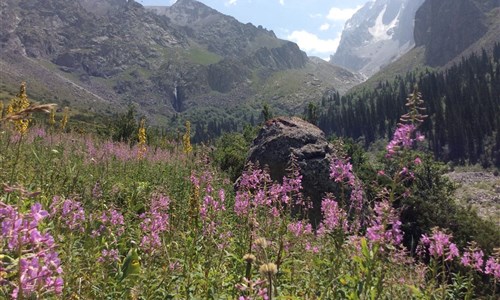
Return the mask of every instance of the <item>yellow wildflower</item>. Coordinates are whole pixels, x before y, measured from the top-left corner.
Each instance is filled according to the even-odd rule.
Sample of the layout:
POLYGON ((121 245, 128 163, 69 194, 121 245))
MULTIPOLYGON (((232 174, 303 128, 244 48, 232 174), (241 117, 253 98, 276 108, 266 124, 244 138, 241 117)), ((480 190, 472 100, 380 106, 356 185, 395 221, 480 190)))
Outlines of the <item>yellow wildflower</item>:
POLYGON ((146 135, 145 123, 145 119, 143 119, 140 121, 140 125, 138 131, 138 148, 139 146, 138 154, 138 158, 143 158, 147 150, 146 145, 147 136, 146 135))
POLYGON ((188 154, 192 152, 192 146, 190 140, 191 131, 190 133, 191 125, 189 121, 186 121, 185 127, 186 125, 186 131, 184 135, 183 136, 183 148, 185 153, 188 154))
MULTIPOLYGON (((21 85, 19 94, 17 94, 15 98, 11 99, 10 103, 7 109, 7 115, 14 115, 28 108, 30 105, 26 92, 26 84, 24 81, 21 85)), ((13 121, 15 128, 21 135, 25 134, 29 126, 30 120, 29 118, 26 118, 17 118, 13 121)))
POLYGON ((69 119, 69 108, 67 107, 65 107, 63 112, 63 116, 60 123, 62 131, 63 130, 65 130, 67 124, 69 119))

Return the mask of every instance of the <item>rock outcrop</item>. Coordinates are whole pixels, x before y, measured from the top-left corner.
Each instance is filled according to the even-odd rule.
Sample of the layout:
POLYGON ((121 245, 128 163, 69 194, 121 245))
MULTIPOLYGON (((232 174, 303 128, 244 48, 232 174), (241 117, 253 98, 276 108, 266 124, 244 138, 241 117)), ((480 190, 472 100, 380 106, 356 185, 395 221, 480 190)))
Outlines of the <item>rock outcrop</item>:
POLYGON ((489 5, 483 8, 480 2, 490 2, 488 1, 460 0, 461 1, 444 0, 427 0, 416 13, 414 34, 416 46, 425 46, 426 51, 425 56, 425 64, 435 67, 444 65, 454 58, 478 40, 487 32, 488 28, 485 23, 487 19, 485 14, 488 10, 494 8, 489 5))
POLYGON ((260 131, 251 148, 247 160, 262 166, 268 166, 271 177, 274 180, 281 181, 286 174, 286 170, 289 164, 290 155, 293 153, 297 159, 302 177, 303 195, 311 199, 314 207, 311 216, 313 220, 318 220, 321 214, 320 209, 320 205, 322 198, 326 192, 334 192, 335 186, 329 175, 330 164, 333 154, 333 149, 332 145, 328 143, 323 132, 317 127, 297 117, 280 117, 268 121, 260 131))

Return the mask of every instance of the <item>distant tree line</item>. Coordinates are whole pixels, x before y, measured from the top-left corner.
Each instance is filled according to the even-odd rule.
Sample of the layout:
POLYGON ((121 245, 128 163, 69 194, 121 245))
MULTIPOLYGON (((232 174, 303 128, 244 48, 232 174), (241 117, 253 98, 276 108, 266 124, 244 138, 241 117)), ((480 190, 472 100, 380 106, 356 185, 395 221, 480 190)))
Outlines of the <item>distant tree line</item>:
POLYGON ((341 97, 338 93, 323 99, 319 108, 318 126, 329 135, 350 137, 356 139, 363 139, 366 146, 379 139, 385 139, 391 136, 400 116, 405 110, 405 100, 416 84, 423 96, 428 116, 422 126, 422 132, 427 137, 429 149, 438 160, 473 164, 480 163, 486 168, 494 164, 500 168, 500 44, 496 43, 491 55, 484 51, 479 55, 475 54, 465 58, 459 63, 443 72, 428 70, 408 73, 404 76, 397 76, 393 82, 382 82, 374 89, 357 91, 341 97))

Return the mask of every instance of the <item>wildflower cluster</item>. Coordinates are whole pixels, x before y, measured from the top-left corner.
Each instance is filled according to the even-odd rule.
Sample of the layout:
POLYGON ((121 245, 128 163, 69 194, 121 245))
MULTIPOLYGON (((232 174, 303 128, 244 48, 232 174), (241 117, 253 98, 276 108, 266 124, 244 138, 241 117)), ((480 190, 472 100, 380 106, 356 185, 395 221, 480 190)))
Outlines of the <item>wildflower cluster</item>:
POLYGON ((421 238, 421 242, 427 249, 429 255, 436 259, 444 258, 445 261, 454 260, 452 259, 459 256, 459 252, 456 244, 452 243, 451 240, 452 236, 443 232, 436 228, 434 228, 432 234, 433 235, 428 236, 424 234, 421 238))
POLYGON ((321 210, 323 215, 323 220, 320 225, 318 232, 320 235, 325 233, 332 232, 339 230, 339 229, 343 232, 348 232, 348 228, 347 215, 345 211, 341 208, 339 206, 337 201, 328 197, 327 197, 322 200, 321 206, 321 210))
POLYGON ((61 224, 66 228, 72 231, 78 231, 83 232, 85 229, 85 212, 82 203, 74 199, 64 199, 59 196, 54 196, 50 208, 52 217, 54 218, 58 217, 61 224))
POLYGON ((59 294, 62 292, 63 284, 61 262, 56 251, 54 239, 51 234, 40 230, 41 225, 41 221, 49 216, 48 212, 43 210, 40 203, 34 203, 28 213, 21 213, 18 209, 3 202, 0 202, 0 218, 2 235, 0 239, 0 248, 2 252, 2 259, 0 262, 0 273, 4 274, 0 280, 1 285, 5 285, 10 286, 12 298, 15 299, 26 297, 30 297, 39 298, 52 293, 59 294))
MULTIPOLYGON (((136 161, 138 158, 152 162, 163 162, 173 158, 171 153, 164 149, 159 148, 153 149, 146 144, 142 145, 136 145, 132 147, 125 143, 106 141, 102 143, 97 143, 92 139, 88 138, 85 142, 82 155, 83 155, 85 163, 95 165, 115 160, 122 162, 136 161)), ((184 157, 175 157, 181 161, 184 160, 184 157)))
POLYGON ((222 213, 226 211, 225 200, 225 191, 219 188, 218 192, 214 191, 212 184, 213 177, 210 171, 205 171, 199 179, 195 174, 191 174, 191 182, 195 183, 195 188, 198 189, 203 188, 203 198, 199 209, 199 213, 203 226, 203 231, 205 235, 212 235, 216 234, 217 229, 221 224, 222 213))
POLYGON ((420 113, 426 109, 422 107, 423 101, 421 95, 416 89, 415 91, 407 100, 406 106, 409 107, 409 112, 401 117, 400 122, 397 127, 392 139, 386 147, 387 152, 386 157, 390 158, 397 154, 401 149, 410 149, 413 145, 415 141, 423 141, 425 137, 417 131, 417 126, 421 124, 427 116, 420 113))
POLYGON ((400 245, 403 239, 403 234, 401 228, 401 222, 397 213, 387 199, 384 199, 376 203, 374 209, 374 215, 371 221, 371 226, 366 229, 366 236, 369 241, 378 243, 382 245, 400 245))
POLYGON ((488 258, 485 265, 484 274, 493 276, 494 277, 496 281, 500 281, 500 256, 496 255, 497 256, 492 256, 488 258))
POLYGON ((350 215, 354 216, 355 220, 351 224, 353 230, 358 230, 362 222, 362 212, 364 204, 363 201, 364 198, 362 184, 360 180, 356 178, 353 172, 352 165, 348 160, 337 158, 339 157, 334 157, 331 162, 330 167, 330 178, 336 182, 350 189, 349 204, 349 209, 350 215))
POLYGON ((93 217, 94 223, 98 224, 98 228, 92 231, 92 236, 96 237, 103 236, 111 237, 114 245, 116 243, 118 238, 124 233, 125 229, 125 224, 123 215, 117 210, 112 208, 108 210, 103 211, 98 218, 93 217))
POLYGON ((139 216, 141 220, 140 226, 142 233, 142 237, 140 245, 143 251, 152 254, 161 247, 161 240, 160 235, 169 229, 169 213, 170 199, 162 194, 154 194, 151 200, 149 211, 144 213, 139 216))

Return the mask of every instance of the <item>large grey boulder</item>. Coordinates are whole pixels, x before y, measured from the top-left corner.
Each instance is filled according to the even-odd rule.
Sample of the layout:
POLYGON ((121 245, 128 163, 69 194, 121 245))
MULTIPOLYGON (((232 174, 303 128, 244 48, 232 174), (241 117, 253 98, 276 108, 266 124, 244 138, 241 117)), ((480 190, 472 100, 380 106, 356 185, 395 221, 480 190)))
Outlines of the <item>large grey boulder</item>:
POLYGON ((324 133, 317 127, 297 117, 279 117, 274 119, 267 121, 254 141, 249 153, 247 161, 257 163, 262 167, 267 165, 272 179, 281 182, 283 178, 287 173, 287 168, 289 164, 290 155, 293 153, 297 159, 302 177, 303 195, 310 198, 313 204, 313 209, 310 216, 312 220, 318 221, 321 215, 320 207, 322 198, 326 192, 334 192, 336 186, 329 176, 330 163, 334 154, 333 147, 326 139, 324 133))

